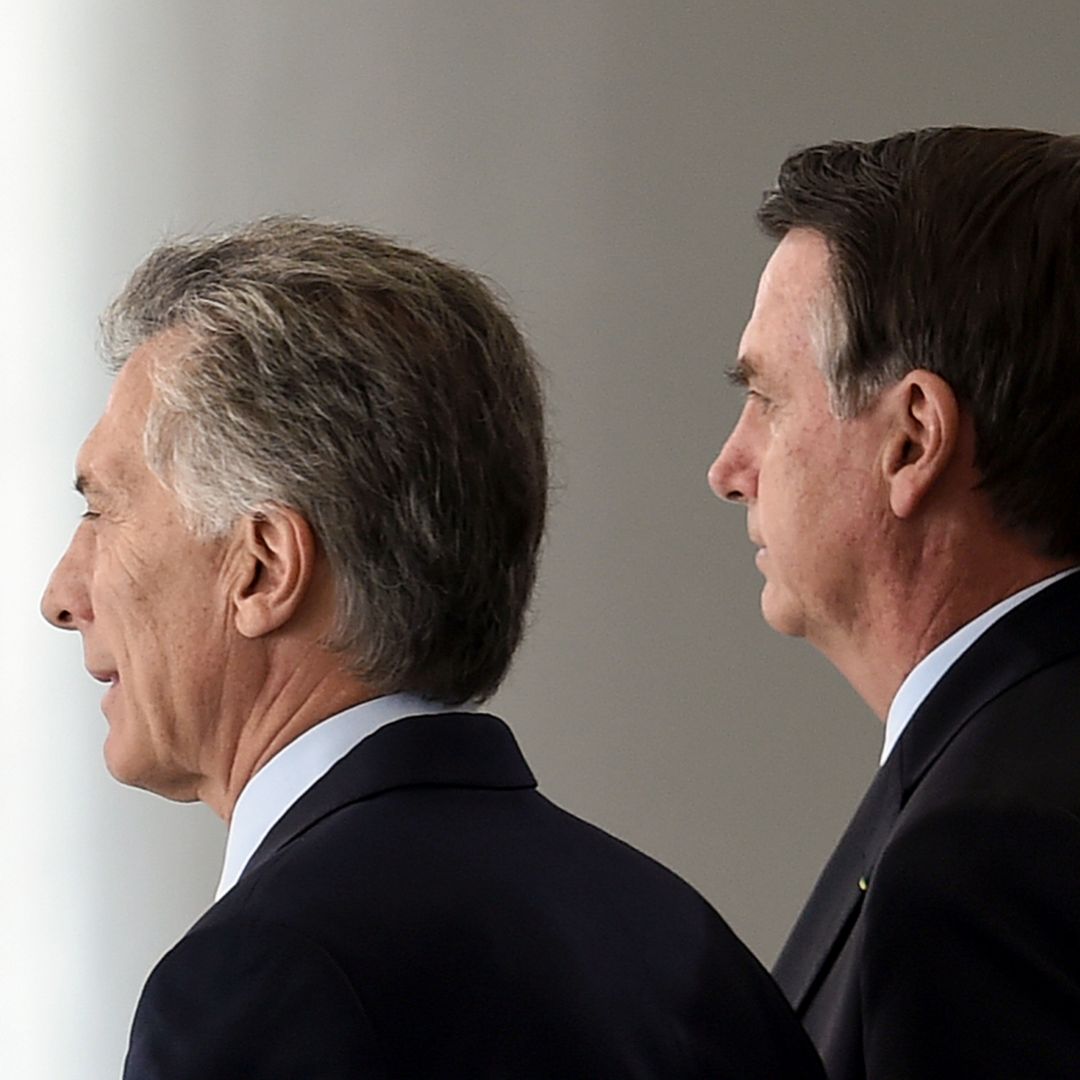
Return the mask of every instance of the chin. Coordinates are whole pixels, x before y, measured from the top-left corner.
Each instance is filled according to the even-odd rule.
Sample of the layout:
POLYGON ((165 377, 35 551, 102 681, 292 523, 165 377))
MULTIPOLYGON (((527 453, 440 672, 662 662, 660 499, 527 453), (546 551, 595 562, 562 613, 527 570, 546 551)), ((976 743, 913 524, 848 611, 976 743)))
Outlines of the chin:
POLYGON ((134 787, 146 787, 144 778, 151 770, 150 765, 136 749, 127 744, 114 727, 110 731, 104 746, 103 754, 107 771, 117 782, 134 787))
POLYGON ((801 609, 792 598, 767 581, 761 593, 761 610, 764 620, 773 630, 786 636, 803 637, 806 631, 805 620, 801 609))
POLYGON ((191 802, 197 798, 191 779, 186 775, 181 776, 155 759, 143 747, 129 745, 115 730, 111 729, 104 746, 104 758, 107 771, 118 783, 150 792, 174 801, 191 802))

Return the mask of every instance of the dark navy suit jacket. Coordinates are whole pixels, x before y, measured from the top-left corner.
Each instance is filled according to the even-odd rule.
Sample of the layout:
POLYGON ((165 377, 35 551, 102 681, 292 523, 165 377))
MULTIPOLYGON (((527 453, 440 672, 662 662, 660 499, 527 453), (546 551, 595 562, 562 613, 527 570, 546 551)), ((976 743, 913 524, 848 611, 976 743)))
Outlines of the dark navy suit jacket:
POLYGON ((136 1013, 125 1072, 126 1080, 324 1080, 406 1078, 550 1080, 628 1078, 819 1079, 821 1066, 778 989, 709 905, 681 880, 641 853, 559 809, 541 796, 508 728, 491 715, 452 714, 402 719, 370 735, 293 805, 260 846, 238 882, 163 959, 149 978, 136 1013))
POLYGON ((963 654, 918 709, 877 775, 796 924, 774 970, 819 1048, 831 1080, 923 1080, 940 1077, 993 1080, 1052 1080, 1080 1075, 1080 573, 1046 588, 1005 615, 963 654))

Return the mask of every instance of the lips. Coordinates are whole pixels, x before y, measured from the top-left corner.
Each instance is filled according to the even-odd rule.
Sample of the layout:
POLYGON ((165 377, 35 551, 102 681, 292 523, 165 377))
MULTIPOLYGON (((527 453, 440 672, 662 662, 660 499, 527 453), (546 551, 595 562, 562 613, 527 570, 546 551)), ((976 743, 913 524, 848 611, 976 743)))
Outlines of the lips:
POLYGON ((118 672, 104 668, 87 668, 89 674, 97 681, 105 685, 106 689, 102 697, 100 706, 104 715, 109 718, 110 710, 114 707, 120 679, 118 672))
POLYGON ((755 533, 749 532, 749 537, 750 541, 756 549, 755 556, 755 563, 760 566, 763 557, 767 551, 767 547, 755 533))

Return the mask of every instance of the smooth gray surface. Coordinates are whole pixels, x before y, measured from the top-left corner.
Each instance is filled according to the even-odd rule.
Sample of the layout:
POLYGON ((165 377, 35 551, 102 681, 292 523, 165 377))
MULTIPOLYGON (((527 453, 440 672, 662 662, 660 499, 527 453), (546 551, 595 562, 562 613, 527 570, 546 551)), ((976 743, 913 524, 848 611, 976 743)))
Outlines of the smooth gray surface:
POLYGON ((714 501, 704 475, 739 407, 723 380, 769 248, 751 224, 758 195, 790 148, 834 137, 868 137, 930 123, 967 122, 1077 128, 1076 6, 1070 3, 704 3, 489 0, 110 2, 84 6, 45 0, 32 11, 5 10, 5 258, 5 401, 20 414, 3 434, 7 554, 16 570, 4 612, 3 859, 19 886, 6 900, 0 1073, 22 1079, 116 1076, 131 1008, 148 967, 210 898, 224 830, 201 809, 177 809, 112 785, 100 770, 98 691, 80 672, 77 645, 35 622, 34 598, 81 506, 68 489, 72 457, 107 388, 93 358, 93 317, 133 265, 165 231, 205 229, 277 210, 362 221, 474 266, 502 283, 547 369, 558 486, 532 634, 496 707, 514 724, 547 794, 671 864, 712 899, 761 957, 769 962, 875 765, 881 727, 821 658, 760 625, 757 578, 741 514, 714 501))

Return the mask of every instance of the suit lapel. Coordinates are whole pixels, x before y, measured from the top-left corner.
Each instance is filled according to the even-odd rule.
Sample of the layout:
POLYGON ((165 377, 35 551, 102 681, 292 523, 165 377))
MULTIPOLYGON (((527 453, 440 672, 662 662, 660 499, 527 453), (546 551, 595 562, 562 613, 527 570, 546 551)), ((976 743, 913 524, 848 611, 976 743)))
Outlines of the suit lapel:
POLYGON ((901 806, 900 771, 891 757, 877 774, 819 879, 775 965, 773 975, 795 1009, 799 1010, 831 963, 847 936, 857 916, 877 859, 892 829, 901 806))
POLYGON ((537 784, 508 727, 495 716, 473 713, 457 713, 403 718, 378 729, 349 752, 292 805, 267 834, 243 870, 241 880, 322 819, 345 806, 395 788, 415 786, 445 786, 502 789, 534 788, 537 784))
POLYGON ((981 708, 1019 680, 1067 656, 1080 652, 1080 576, 1079 572, 1043 590, 1002 617, 957 660, 916 711, 888 760, 878 771, 849 826, 822 873, 775 965, 774 976, 795 1009, 801 1011, 826 975, 855 924, 874 869, 911 794, 954 739, 981 708))

